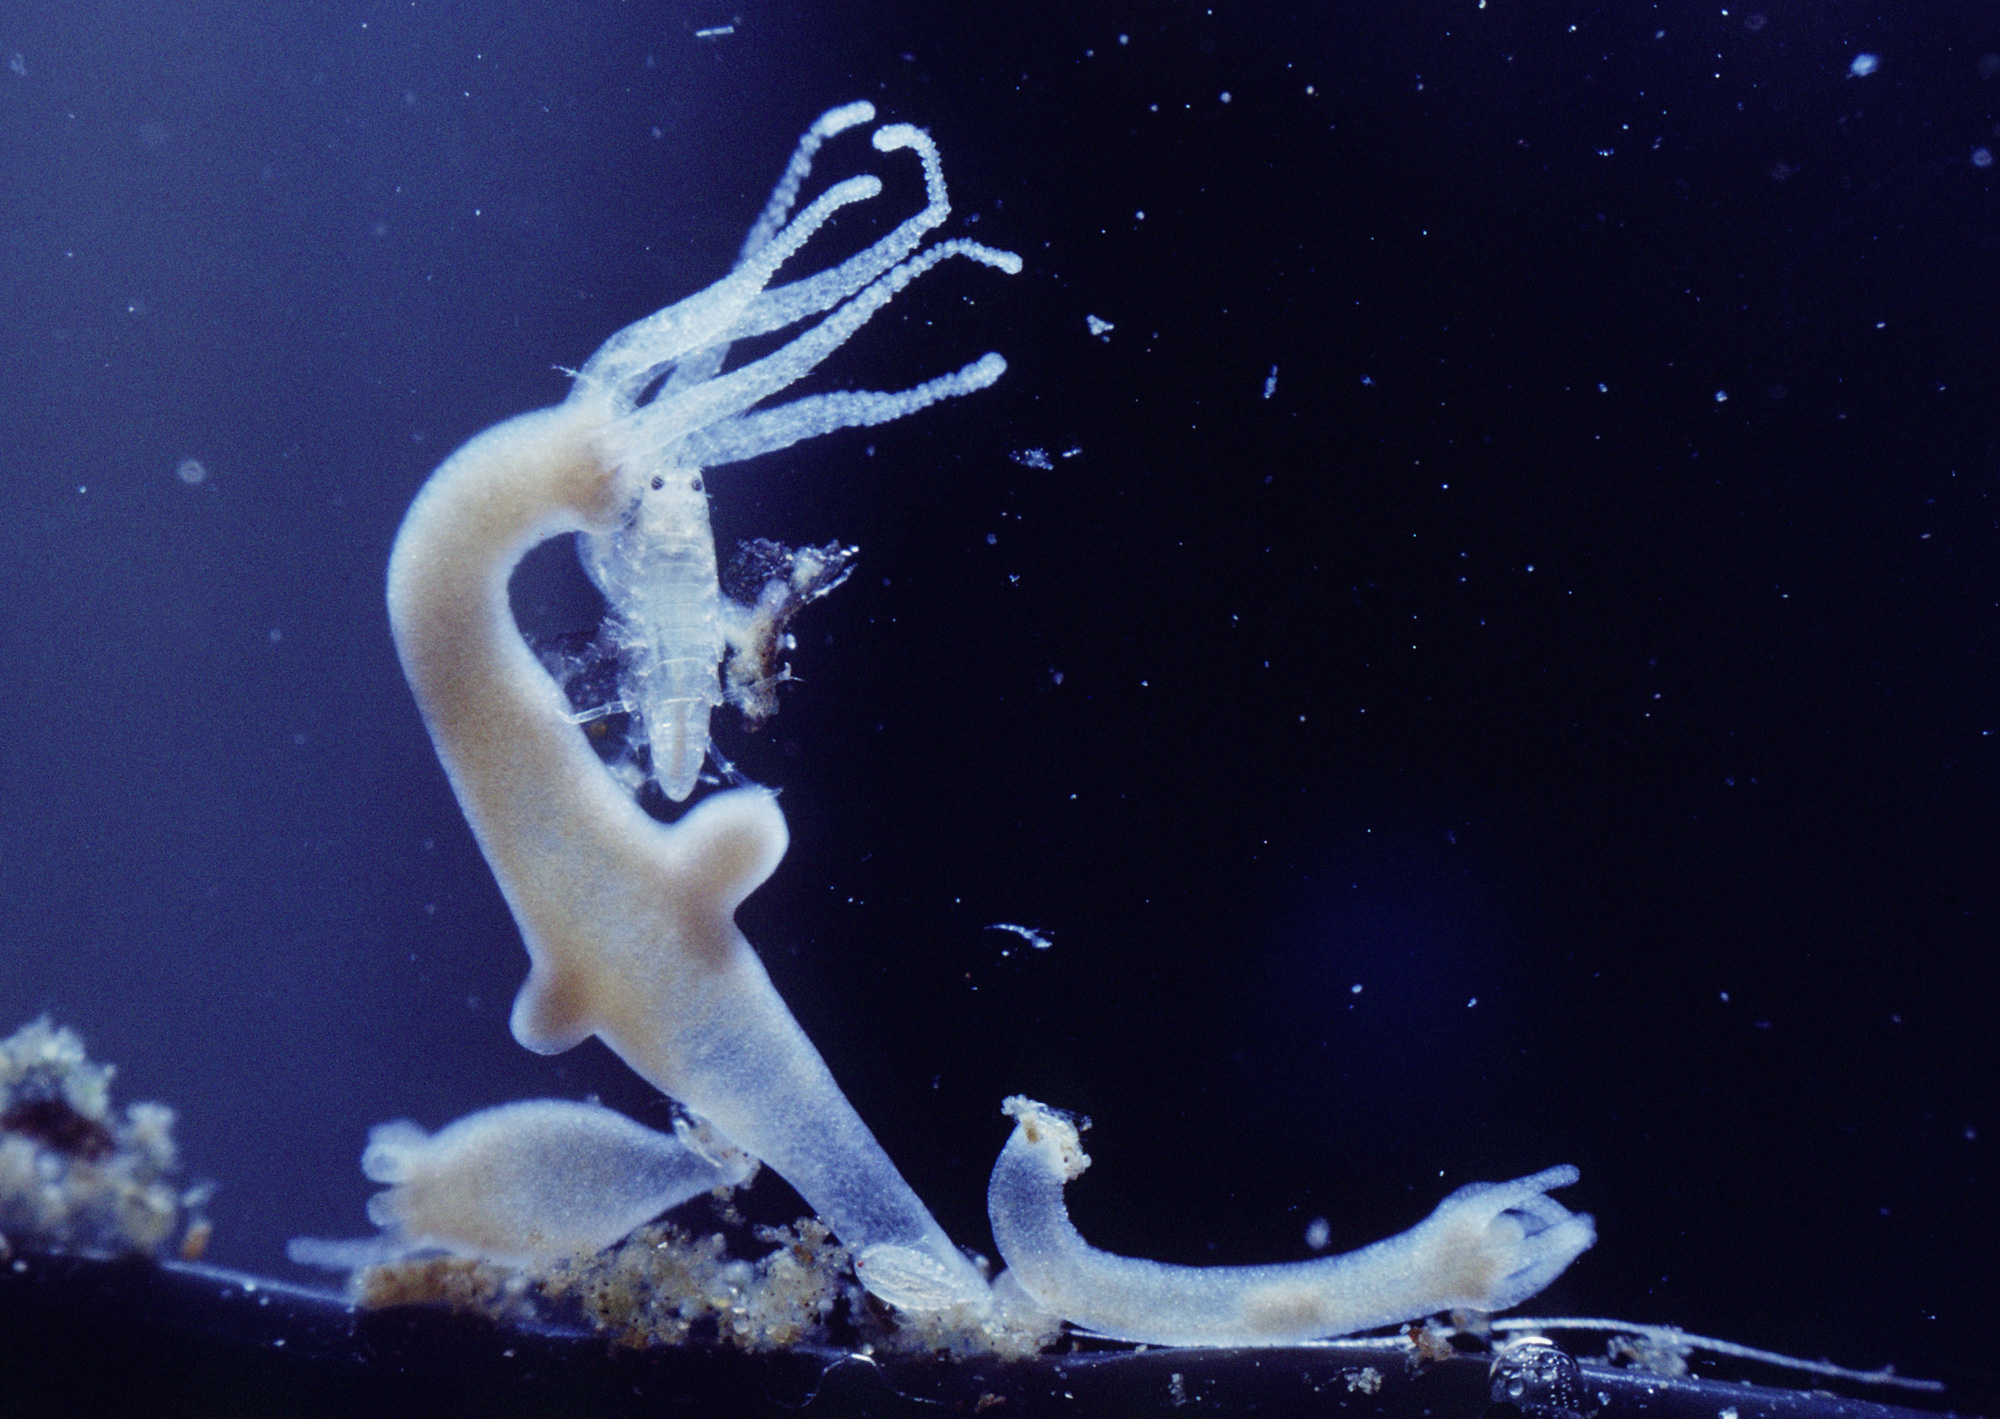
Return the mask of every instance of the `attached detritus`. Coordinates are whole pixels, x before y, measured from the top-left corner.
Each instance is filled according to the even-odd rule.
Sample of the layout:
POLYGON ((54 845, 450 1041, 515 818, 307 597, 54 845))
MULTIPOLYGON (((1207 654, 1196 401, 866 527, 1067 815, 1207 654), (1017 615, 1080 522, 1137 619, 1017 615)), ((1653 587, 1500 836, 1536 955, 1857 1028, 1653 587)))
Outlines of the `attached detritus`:
POLYGON ((1484 1330, 1505 1335, 1580 1332, 1607 1334, 1606 1355, 1613 1364, 1630 1365, 1664 1377, 1676 1378, 1689 1374, 1688 1357, 1698 1352, 1744 1360, 1781 1369, 1860 1384, 1895 1388, 1924 1393, 1942 1393, 1947 1388, 1942 1382, 1897 1374, 1893 1366, 1865 1369, 1842 1366, 1826 1360, 1805 1359, 1685 1331, 1677 1327, 1604 1318, 1536 1317, 1486 1320, 1484 1330))
POLYGON ((371 1309, 413 1305, 438 1306, 460 1313, 483 1316, 497 1323, 531 1324, 540 1319, 528 1275, 508 1267, 472 1258, 436 1255, 365 1264, 349 1277, 348 1293, 355 1304, 371 1309))
POLYGON ((728 632, 730 654, 725 666, 727 698, 742 714, 746 729, 754 732, 778 710, 777 687, 793 679, 789 665, 781 657, 796 647, 790 633, 790 622, 807 605, 836 589, 850 577, 858 548, 835 542, 794 550, 763 538, 740 544, 729 578, 740 610, 728 632))
POLYGON ((581 1319, 620 1345, 636 1348, 704 1342, 757 1352, 807 1345, 866 1349, 877 1354, 1024 1357, 1038 1353, 1060 1334, 1054 1318, 999 1317, 959 1306, 942 1312, 895 1311, 872 1300, 857 1280, 851 1258, 823 1221, 804 1217, 785 1227, 756 1227, 752 1237, 763 1254, 745 1257, 720 1232, 698 1233, 670 1220, 646 1225, 602 1253, 515 1268, 459 1257, 411 1257, 365 1266, 350 1279, 350 1296, 366 1307, 432 1303, 506 1322, 529 1323, 581 1319))
POLYGON ((42 1016, 0 1042, 0 1237, 37 1246, 154 1254, 187 1220, 190 1245, 206 1240, 207 1222, 197 1214, 211 1191, 205 1184, 183 1189, 169 1180, 179 1167, 173 1135, 174 1111, 163 1104, 141 1102, 115 1110, 109 1093, 114 1067, 91 1062, 78 1035, 42 1016))
POLYGON ((696 1237, 670 1223, 646 1226, 611 1251, 532 1272, 536 1289, 552 1301, 575 1300, 597 1328, 632 1347, 680 1343, 699 1337, 754 1352, 829 1340, 828 1323, 842 1298, 858 1290, 846 1253, 823 1223, 806 1218, 788 1228, 758 1228, 757 1240, 771 1249, 755 1261, 732 1256, 721 1234, 696 1237))

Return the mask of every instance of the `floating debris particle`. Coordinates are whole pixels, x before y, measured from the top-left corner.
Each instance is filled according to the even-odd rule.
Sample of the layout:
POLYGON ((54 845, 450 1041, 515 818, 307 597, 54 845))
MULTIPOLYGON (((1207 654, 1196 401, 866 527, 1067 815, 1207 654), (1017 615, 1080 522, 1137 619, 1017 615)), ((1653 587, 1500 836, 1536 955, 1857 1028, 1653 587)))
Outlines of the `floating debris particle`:
POLYGON ((1019 936, 1035 949, 1044 950, 1051 948, 1052 940, 1043 933, 1025 926, 1009 923, 992 923, 985 929, 1011 932, 1019 936))

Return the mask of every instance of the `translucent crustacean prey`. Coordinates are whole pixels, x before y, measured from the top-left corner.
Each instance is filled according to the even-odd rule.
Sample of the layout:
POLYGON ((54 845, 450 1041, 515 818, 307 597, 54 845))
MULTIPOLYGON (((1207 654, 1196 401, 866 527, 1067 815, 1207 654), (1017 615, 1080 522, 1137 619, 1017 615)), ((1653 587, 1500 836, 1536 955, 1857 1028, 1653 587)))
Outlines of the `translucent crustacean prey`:
POLYGON ((838 183, 786 221, 822 141, 874 118, 873 105, 861 101, 827 112, 806 134, 743 245, 729 277, 620 331, 576 375, 608 396, 617 417, 599 437, 599 453, 629 476, 637 497, 626 520, 614 532, 580 537, 583 563, 611 606, 608 640, 621 661, 620 701, 584 714, 636 713, 651 751, 651 773, 670 800, 689 797, 708 753, 710 712, 727 698, 754 723, 775 710, 774 686, 787 675, 779 659, 792 613, 844 580, 853 551, 836 543, 794 551, 760 543, 767 577, 753 601, 741 604, 721 593, 703 469, 756 456, 835 429, 891 421, 939 400, 984 388, 1004 373, 1005 359, 993 352, 955 372, 899 392, 830 392, 755 411, 756 403, 804 377, 912 280, 949 256, 964 256, 1013 274, 1021 258, 962 238, 917 250, 950 211, 937 148, 928 135, 908 124, 884 125, 872 135, 877 150, 914 149, 923 166, 926 206, 880 240, 828 271, 767 290, 774 274, 838 208, 878 195, 880 179, 862 175, 838 183), (824 311, 827 317, 765 357, 720 374, 732 342, 785 328, 824 311), (719 670, 729 657, 727 691, 719 670))

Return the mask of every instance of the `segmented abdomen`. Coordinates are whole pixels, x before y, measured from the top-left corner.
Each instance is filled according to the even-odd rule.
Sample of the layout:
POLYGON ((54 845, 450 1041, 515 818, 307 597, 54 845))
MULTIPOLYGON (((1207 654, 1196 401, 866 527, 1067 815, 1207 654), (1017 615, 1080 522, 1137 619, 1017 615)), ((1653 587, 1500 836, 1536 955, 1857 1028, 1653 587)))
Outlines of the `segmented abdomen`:
POLYGON ((653 776, 670 799, 683 802, 692 792, 709 748, 709 713, 722 701, 717 669, 723 653, 717 567, 705 493, 698 471, 682 470, 663 476, 644 497, 632 522, 614 533, 587 539, 583 561, 610 605, 624 668, 620 676, 625 698, 637 711, 651 752, 653 776))

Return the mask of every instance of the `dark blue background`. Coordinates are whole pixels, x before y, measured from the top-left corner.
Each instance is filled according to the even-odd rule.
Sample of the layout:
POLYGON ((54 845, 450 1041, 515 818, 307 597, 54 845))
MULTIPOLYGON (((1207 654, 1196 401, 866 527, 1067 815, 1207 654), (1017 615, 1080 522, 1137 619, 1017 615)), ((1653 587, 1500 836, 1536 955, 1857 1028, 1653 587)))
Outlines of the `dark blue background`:
MULTIPOLYGON (((837 435, 712 477, 718 534, 861 544, 861 572, 802 624, 797 687, 762 741, 721 730, 749 770, 784 789, 792 853, 741 920, 848 1093, 955 1237, 984 1249, 983 1185, 1016 1090, 1096 1116, 1074 1215, 1098 1245, 1186 1262, 1290 1259, 1319 1215, 1343 1248, 1409 1225, 1457 1183, 1574 1161, 1602 1240, 1534 1309, 1667 1321, 1758 1345, 1935 1375, 1993 1368, 1996 867, 2000 867, 2000 212, 2000 23, 1989 5, 1047 5, 935 14, 911 5, 25 3, 1 19, 0 281, 1 603, 6 646, 0 789, 0 1025, 50 1010, 120 1066, 123 1094, 175 1103, 192 1172, 217 1179, 215 1260, 278 1269, 287 1235, 360 1233, 366 1127, 405 1114, 429 1125, 513 1096, 595 1094, 658 1123, 665 1109, 595 1043, 550 1060, 515 1047, 504 1021, 526 961, 397 674, 380 596, 396 522, 430 467, 480 427, 563 396, 562 376, 618 326, 721 276, 798 133, 824 107, 862 97, 939 139, 962 231, 1025 256, 1016 279, 960 263, 927 276, 823 369, 814 387, 897 387, 999 348, 1012 366, 998 388, 887 428, 837 435), (1039 953, 990 922, 1047 931, 1039 953)), ((825 150, 820 179, 872 166, 890 189, 808 249, 826 265, 916 207, 914 170, 850 137, 825 150)), ((535 615, 560 598, 553 562, 520 588, 535 615)))

